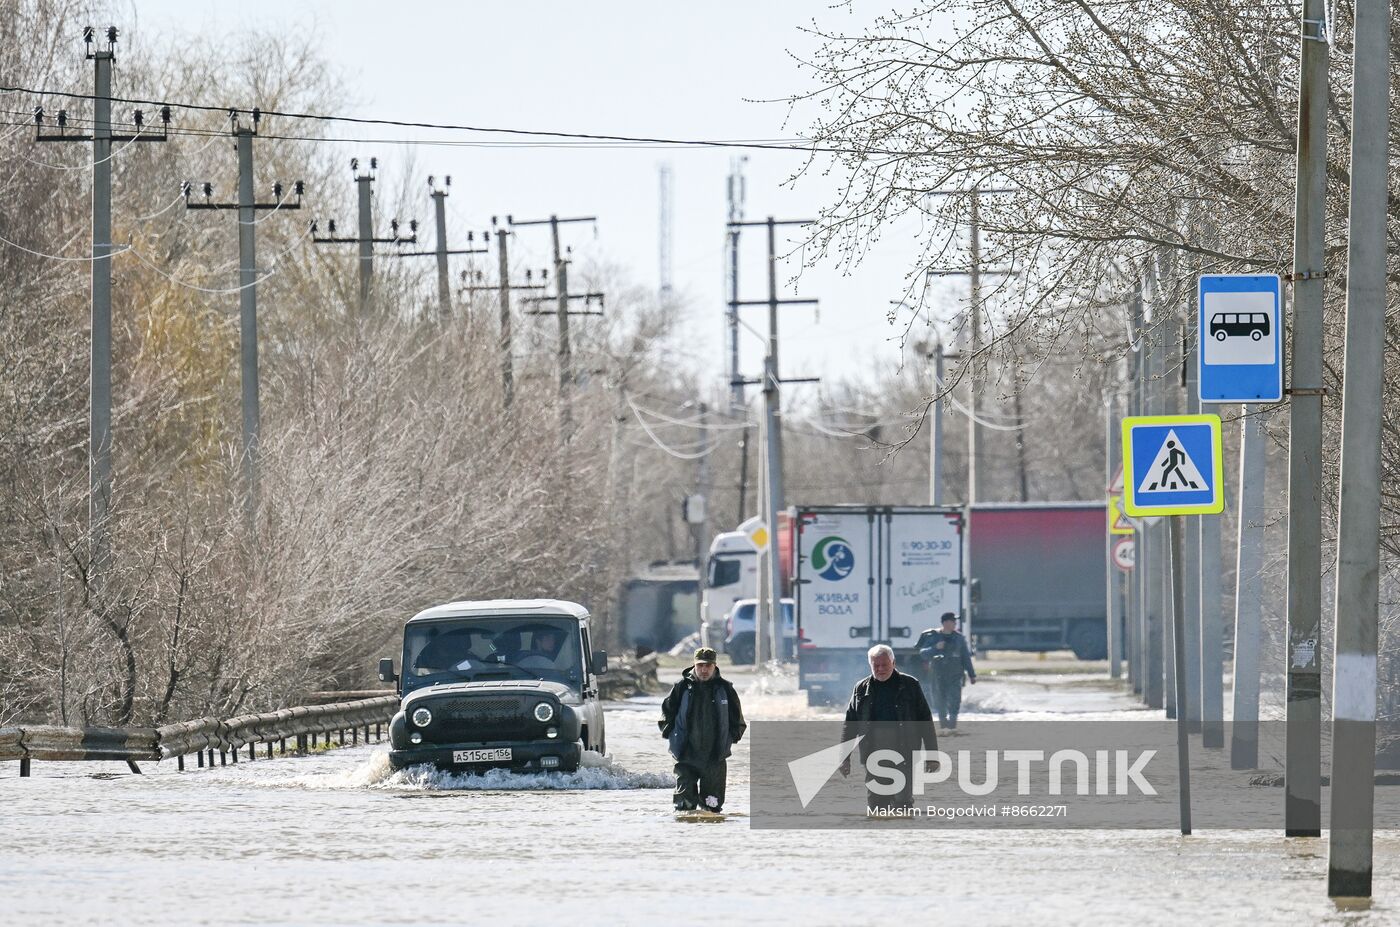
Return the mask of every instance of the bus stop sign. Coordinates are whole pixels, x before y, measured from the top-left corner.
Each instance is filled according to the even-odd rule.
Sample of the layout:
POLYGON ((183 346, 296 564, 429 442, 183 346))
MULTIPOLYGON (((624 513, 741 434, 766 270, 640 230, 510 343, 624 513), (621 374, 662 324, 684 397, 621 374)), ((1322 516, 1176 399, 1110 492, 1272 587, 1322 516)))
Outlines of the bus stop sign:
POLYGON ((1283 397, 1283 350, 1280 276, 1274 275, 1251 275, 1218 274, 1200 276, 1198 294, 1198 370, 1199 400, 1204 403, 1248 403, 1281 401, 1283 397))

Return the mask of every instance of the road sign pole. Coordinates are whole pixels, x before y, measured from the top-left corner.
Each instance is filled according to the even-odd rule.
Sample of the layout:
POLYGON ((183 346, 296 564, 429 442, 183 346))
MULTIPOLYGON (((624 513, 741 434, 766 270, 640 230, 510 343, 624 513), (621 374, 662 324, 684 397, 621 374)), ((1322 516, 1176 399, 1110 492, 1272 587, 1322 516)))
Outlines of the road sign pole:
POLYGON ((1189 716, 1190 690, 1186 680, 1186 664, 1183 589, 1180 557, 1182 549, 1182 516, 1169 517, 1170 570, 1172 575, 1173 648, 1175 653, 1175 669, 1178 704, 1177 721, 1178 777, 1180 831, 1183 836, 1191 834, 1189 739, 1189 716))
MULTIPOLYGON (((1201 658, 1202 626, 1201 600, 1203 563, 1200 543, 1201 539, 1199 527, 1194 521, 1183 533, 1183 546, 1180 571, 1183 584, 1186 667, 1185 679, 1192 698, 1180 700, 1180 705, 1189 705, 1187 716, 1190 731, 1198 734, 1201 730, 1202 716, 1201 712, 1202 670, 1201 658)), ((1197 353, 1189 335, 1189 326, 1182 325, 1182 362, 1186 380, 1184 395, 1185 414, 1199 414, 1197 353)))
POLYGON ((1390 62, 1390 0, 1357 0, 1355 7, 1346 310, 1345 356, 1335 610, 1335 662, 1333 699, 1333 749, 1327 894, 1332 897, 1370 897, 1372 889, 1376 729, 1382 418, 1385 358, 1387 295, 1390 62))
POLYGON ((1260 666, 1260 644, 1263 586, 1265 484, 1267 473, 1264 439, 1257 407, 1245 406, 1241 422, 1242 444, 1238 497, 1239 501, 1233 678, 1233 705, 1231 733, 1231 768, 1250 769, 1258 766, 1258 741, 1260 666))
MULTIPOLYGON (((1124 507, 1127 514, 1135 517, 1213 515, 1223 510, 1223 467, 1219 417, 1214 415, 1162 415, 1125 418, 1122 425, 1124 468, 1124 507)), ((1174 523, 1167 530, 1169 555, 1163 558, 1162 592, 1166 595, 1162 615, 1170 617, 1173 638, 1162 642, 1171 647, 1172 692, 1177 702, 1166 700, 1170 718, 1180 714, 1186 730, 1190 729, 1191 705, 1200 695, 1186 682, 1190 656, 1186 651, 1187 642, 1181 528, 1174 523)))

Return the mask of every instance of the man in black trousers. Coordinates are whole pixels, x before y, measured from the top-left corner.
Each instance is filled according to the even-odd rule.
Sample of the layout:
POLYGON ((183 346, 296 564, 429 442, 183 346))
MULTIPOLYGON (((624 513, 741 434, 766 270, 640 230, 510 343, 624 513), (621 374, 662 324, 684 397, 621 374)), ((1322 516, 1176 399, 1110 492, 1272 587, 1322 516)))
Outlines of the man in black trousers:
MULTIPOLYGON (((844 742, 860 736, 859 750, 866 767, 865 778, 870 812, 895 811, 912 807, 913 765, 918 750, 932 752, 938 749, 937 734, 922 687, 916 678, 896 670, 893 649, 881 643, 870 649, 868 656, 871 674, 856 684, 847 709, 841 738, 844 742), (877 751, 892 751, 899 758, 895 766, 902 773, 903 785, 894 795, 884 795, 870 789, 872 782, 879 781, 871 767, 872 755, 877 751)), ((849 756, 840 768, 843 775, 849 775, 851 762, 849 756)))
POLYGON ((746 728, 738 695, 731 683, 719 675, 716 651, 706 646, 695 651, 693 666, 686 669, 662 704, 663 717, 659 724, 662 735, 668 739, 671 753, 676 761, 674 769, 677 781, 673 802, 677 811, 702 810, 719 814, 724 803, 727 772, 727 759, 746 728))
POLYGON ((970 648, 965 637, 956 630, 957 617, 952 611, 942 615, 941 630, 924 650, 929 662, 934 704, 941 724, 947 731, 956 729, 962 701, 962 690, 965 678, 970 684, 976 684, 976 673, 972 663, 970 648))

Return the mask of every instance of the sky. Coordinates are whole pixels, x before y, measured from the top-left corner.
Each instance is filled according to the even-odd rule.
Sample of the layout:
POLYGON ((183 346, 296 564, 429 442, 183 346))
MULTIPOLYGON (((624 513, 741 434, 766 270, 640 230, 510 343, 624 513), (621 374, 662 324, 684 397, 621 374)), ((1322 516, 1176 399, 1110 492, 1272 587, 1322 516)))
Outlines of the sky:
MULTIPOLYGON (((789 107, 771 102, 811 86, 794 59, 817 44, 799 29, 816 19, 824 26, 855 31, 888 8, 882 1, 829 5, 791 0, 689 4, 610 0, 606 3, 476 2, 398 4, 296 0, 132 0, 135 21, 122 24, 151 46, 206 44, 252 29, 313 33, 346 89, 340 114, 487 126, 690 139, 763 139, 800 137, 805 123, 784 124, 789 107)), ((727 377, 724 342, 726 179, 737 152, 720 148, 404 147, 381 143, 345 153, 380 159, 381 188, 390 189, 410 157, 423 195, 417 218, 432 228, 426 176, 452 175, 448 237, 463 248, 465 230, 484 228, 492 215, 532 218, 596 215, 598 230, 576 225, 565 234, 577 257, 625 264, 639 285, 658 286, 659 166, 669 162, 672 175, 672 275, 675 289, 688 300, 679 343, 702 380, 718 387, 727 377)), ((885 319, 913 261, 916 226, 893 227, 862 265, 850 273, 832 265, 804 268, 793 258, 779 270, 781 296, 819 298, 820 306, 781 308, 780 351, 783 376, 819 376, 829 383, 894 369, 901 363, 900 328, 885 319), (795 288, 786 284, 801 269, 795 288)), ((749 151, 747 155, 745 219, 810 219, 835 193, 829 180, 783 184, 803 162, 800 152, 749 151)), ((741 299, 767 297, 764 231, 743 232, 740 261, 741 299)), ((516 239, 534 264, 547 264, 548 231, 522 229, 516 239)), ((761 370, 762 340, 741 329, 743 373, 753 377, 761 370)), ((765 329, 766 308, 740 309, 748 324, 765 329)), ((945 299, 956 302, 959 281, 949 279, 945 299)))

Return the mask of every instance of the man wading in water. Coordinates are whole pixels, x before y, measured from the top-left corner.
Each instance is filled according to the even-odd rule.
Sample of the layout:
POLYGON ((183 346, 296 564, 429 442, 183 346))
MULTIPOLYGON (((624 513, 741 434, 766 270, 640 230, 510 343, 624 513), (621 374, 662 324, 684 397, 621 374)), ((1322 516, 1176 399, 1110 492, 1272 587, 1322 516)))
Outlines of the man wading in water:
MULTIPOLYGON (((858 737, 861 756, 866 763, 866 776, 868 808, 871 812, 896 812, 913 806, 913 764, 920 751, 932 752, 938 749, 937 734, 922 687, 917 679, 896 670, 893 649, 881 643, 867 652, 871 674, 855 685, 846 713, 841 739, 844 743, 858 737), (879 781, 869 761, 878 751, 890 751, 903 785, 891 795, 878 792, 870 786, 879 781)), ((849 755, 839 768, 843 776, 850 775, 851 761, 849 755)), ((931 772, 937 765, 934 760, 925 760, 925 768, 931 772)))
POLYGON ((674 770, 677 780, 673 801, 677 811, 704 810, 719 814, 724 802, 727 771, 726 760, 746 729, 739 699, 733 686, 718 674, 716 650, 703 647, 695 651, 693 666, 686 669, 662 704, 663 717, 659 724, 662 735, 668 739, 671 753, 676 761, 674 770))

